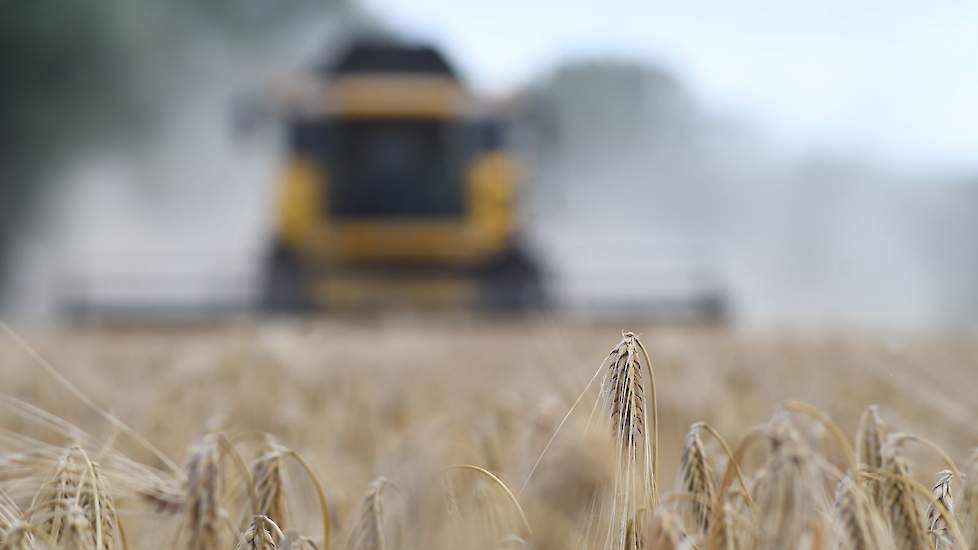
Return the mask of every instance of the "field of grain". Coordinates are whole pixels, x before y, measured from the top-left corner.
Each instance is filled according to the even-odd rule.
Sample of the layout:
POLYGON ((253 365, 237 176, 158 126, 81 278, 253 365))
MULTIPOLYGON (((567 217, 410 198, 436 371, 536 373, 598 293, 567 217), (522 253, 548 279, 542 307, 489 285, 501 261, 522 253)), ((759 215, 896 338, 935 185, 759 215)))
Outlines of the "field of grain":
POLYGON ((976 443, 978 339, 972 337, 778 336, 737 335, 727 331, 542 321, 392 321, 366 323, 246 324, 218 329, 157 332, 70 331, 0 337, 0 548, 143 548, 525 549, 977 548, 978 491, 970 455, 976 443))

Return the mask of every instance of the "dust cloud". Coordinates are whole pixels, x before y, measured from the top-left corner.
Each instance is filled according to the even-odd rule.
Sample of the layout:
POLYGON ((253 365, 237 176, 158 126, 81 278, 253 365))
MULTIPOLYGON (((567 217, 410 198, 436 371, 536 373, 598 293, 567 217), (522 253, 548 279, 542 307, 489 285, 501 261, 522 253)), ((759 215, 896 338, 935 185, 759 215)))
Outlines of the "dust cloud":
MULTIPOLYGON (((679 82, 663 70, 633 62, 569 60, 503 100, 513 115, 512 139, 524 164, 524 235, 545 262, 560 309, 637 308, 661 298, 721 292, 730 307, 732 321, 742 327, 818 329, 969 329, 978 318, 978 299, 972 289, 978 265, 972 237, 978 228, 972 208, 978 198, 975 177, 902 172, 900 167, 867 164, 854 157, 789 155, 728 113, 715 113, 691 99, 679 82)), ((150 141, 86 152, 61 172, 64 190, 46 203, 43 228, 22 244, 13 281, 14 311, 32 319, 55 319, 64 303, 74 300, 114 300, 181 305, 198 303, 247 304, 253 297, 271 222, 275 176, 281 160, 281 125, 260 110, 243 133, 234 129, 239 106, 264 95, 283 69, 300 69, 336 45, 342 33, 334 20, 309 21, 257 47, 241 51, 214 44, 203 47, 175 86, 169 86, 166 119, 150 141)))

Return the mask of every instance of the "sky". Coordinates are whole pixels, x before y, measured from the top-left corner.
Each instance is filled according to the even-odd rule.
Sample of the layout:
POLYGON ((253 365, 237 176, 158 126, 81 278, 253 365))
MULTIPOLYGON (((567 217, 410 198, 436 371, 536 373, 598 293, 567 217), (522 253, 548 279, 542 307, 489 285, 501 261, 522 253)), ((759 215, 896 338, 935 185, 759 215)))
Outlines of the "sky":
POLYGON ((492 92, 505 92, 569 58, 623 57, 662 65, 680 77, 704 110, 752 126, 766 139, 790 152, 839 154, 880 161, 900 169, 942 170, 950 173, 978 170, 978 3, 974 0, 930 2, 906 0, 791 2, 767 0, 657 2, 653 0, 584 1, 536 0, 497 0, 477 3, 452 0, 366 0, 366 7, 408 37, 430 40, 446 48, 477 87, 492 92))

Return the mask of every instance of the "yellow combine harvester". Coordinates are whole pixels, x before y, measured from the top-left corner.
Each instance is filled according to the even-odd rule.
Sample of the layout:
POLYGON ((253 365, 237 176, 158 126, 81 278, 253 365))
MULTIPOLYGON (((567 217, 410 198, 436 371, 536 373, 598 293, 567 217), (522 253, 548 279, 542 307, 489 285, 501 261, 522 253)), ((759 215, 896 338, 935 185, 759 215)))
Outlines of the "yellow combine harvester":
POLYGON ((519 244, 516 216, 517 176, 514 161, 503 139, 503 127, 498 118, 486 115, 441 54, 432 48, 368 42, 355 43, 332 64, 317 72, 314 98, 289 105, 289 150, 280 188, 276 235, 268 260, 263 289, 262 308, 272 311, 297 311, 434 307, 505 309, 525 309, 545 302, 539 268, 519 244))

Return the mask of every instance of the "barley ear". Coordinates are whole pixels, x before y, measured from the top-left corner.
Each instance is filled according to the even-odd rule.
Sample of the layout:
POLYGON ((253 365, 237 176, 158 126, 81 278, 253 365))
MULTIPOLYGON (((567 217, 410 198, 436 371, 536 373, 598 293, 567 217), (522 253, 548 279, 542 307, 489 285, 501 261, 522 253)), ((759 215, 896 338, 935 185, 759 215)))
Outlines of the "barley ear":
POLYGON ((382 493, 385 486, 391 483, 386 478, 380 477, 371 482, 363 499, 359 518, 355 527, 351 534, 348 546, 351 550, 386 550, 388 547, 385 529, 386 520, 384 502, 382 493))
POLYGON ((863 413, 860 419, 857 432, 856 450, 859 462, 859 468, 871 475, 861 478, 874 503, 879 507, 882 503, 882 487, 881 482, 878 478, 878 473, 882 467, 882 448, 886 432, 885 427, 879 415, 878 406, 870 405, 863 413))
POLYGON ((883 521, 864 488, 854 481, 851 473, 842 479, 837 486, 833 508, 834 525, 836 529, 834 547, 838 550, 869 550, 887 547, 885 528, 883 521))
POLYGON ((927 516, 928 531, 935 550, 950 550, 953 546, 949 526, 944 516, 937 507, 941 507, 946 514, 953 514, 954 507, 951 495, 951 481, 955 475, 949 470, 943 470, 937 474, 937 479, 932 489, 934 499, 927 508, 927 516))
POLYGON ((76 497, 82 493, 83 478, 86 472, 77 447, 68 447, 56 460, 52 473, 40 486, 34 496, 28 512, 30 524, 56 542, 61 542, 70 505, 77 502, 76 497))
POLYGON ((891 436, 883 447, 882 471, 885 475, 883 482, 883 500, 895 546, 899 550, 917 550, 929 547, 929 542, 914 496, 910 468, 904 457, 900 455, 900 439, 891 436))
POLYGON ((687 434, 681 461, 681 478, 682 490, 692 496, 690 507, 693 523, 697 531, 704 533, 708 532, 710 519, 716 496, 716 484, 713 470, 706 454, 703 442, 699 433, 699 424, 694 424, 687 434))
POLYGON ((220 457, 217 441, 215 435, 207 435, 195 444, 191 451, 186 470, 184 519, 188 536, 188 549, 193 550, 206 550, 223 546, 221 532, 221 486, 220 457))
POLYGON ((252 465, 251 474, 255 484, 258 515, 265 516, 275 523, 281 529, 287 529, 284 461, 285 455, 283 451, 271 442, 268 442, 252 465))
POLYGON ((254 517, 247 529, 242 533, 236 546, 236 550, 274 550, 281 548, 288 550, 290 543, 282 544, 286 538, 282 531, 274 521, 268 517, 263 515, 259 515, 254 517))

